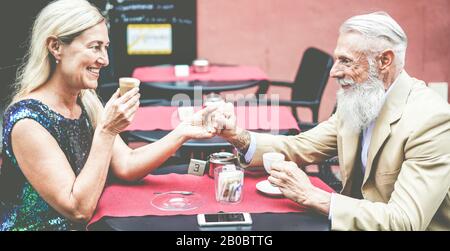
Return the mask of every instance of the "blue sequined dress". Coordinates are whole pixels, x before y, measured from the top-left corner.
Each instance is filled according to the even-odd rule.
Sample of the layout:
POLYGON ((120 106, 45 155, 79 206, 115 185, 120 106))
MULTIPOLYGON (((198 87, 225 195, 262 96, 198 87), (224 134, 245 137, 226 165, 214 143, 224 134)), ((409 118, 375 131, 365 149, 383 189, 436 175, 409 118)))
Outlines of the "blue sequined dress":
POLYGON ((11 141, 11 134, 13 126, 22 119, 31 119, 36 121, 48 131, 55 139, 64 153, 75 174, 79 174, 87 159, 91 147, 94 131, 86 112, 80 102, 78 102, 82 108, 82 113, 79 119, 69 119, 52 110, 46 105, 39 101, 34 99, 26 99, 18 102, 12 105, 5 111, 3 123, 3 151, 2 151, 3 163, 0 172, 0 230, 69 230, 84 229, 83 225, 73 223, 55 210, 40 196, 23 175, 12 150, 11 141))

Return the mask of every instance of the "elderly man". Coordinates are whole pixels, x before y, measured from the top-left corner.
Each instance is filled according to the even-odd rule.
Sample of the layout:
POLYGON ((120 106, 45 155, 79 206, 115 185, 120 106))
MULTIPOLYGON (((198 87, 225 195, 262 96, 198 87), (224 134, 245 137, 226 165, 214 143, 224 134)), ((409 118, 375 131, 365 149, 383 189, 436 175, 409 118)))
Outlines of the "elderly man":
POLYGON ((404 69, 407 38, 401 27, 385 12, 377 12, 350 18, 342 24, 335 52, 335 63, 330 74, 341 87, 337 94, 338 105, 336 114, 313 129, 295 136, 280 136, 252 133, 236 127, 235 117, 230 108, 216 117, 217 129, 225 124, 225 128, 218 133, 235 146, 241 154, 245 166, 262 166, 262 153, 273 151, 283 153, 290 162, 279 162, 273 165, 268 181, 277 185, 287 198, 327 215, 331 221, 331 230, 450 230, 450 106, 427 87, 424 82, 410 77, 404 69), (312 186, 306 175, 298 166, 320 162, 337 154, 339 158, 343 188, 340 194, 331 194, 312 186))

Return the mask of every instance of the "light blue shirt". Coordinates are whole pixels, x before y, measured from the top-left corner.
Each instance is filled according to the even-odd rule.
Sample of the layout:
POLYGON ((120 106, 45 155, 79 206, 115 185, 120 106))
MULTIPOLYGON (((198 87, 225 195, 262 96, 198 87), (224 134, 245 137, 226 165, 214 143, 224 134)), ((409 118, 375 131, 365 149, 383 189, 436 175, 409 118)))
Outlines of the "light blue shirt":
MULTIPOLYGON (((361 159, 362 163, 362 173, 364 174, 366 169, 368 156, 368 149, 371 141, 372 133, 376 122, 375 118, 368 126, 367 128, 363 130, 362 141, 361 159)), ((398 81, 394 81, 394 82, 385 93, 384 97, 384 101, 387 97, 387 96, 392 88, 396 83, 398 81)))
POLYGON ((245 159, 246 163, 250 163, 252 159, 256 149, 256 139, 253 132, 250 132, 250 144, 248 149, 246 153, 245 154, 245 159))

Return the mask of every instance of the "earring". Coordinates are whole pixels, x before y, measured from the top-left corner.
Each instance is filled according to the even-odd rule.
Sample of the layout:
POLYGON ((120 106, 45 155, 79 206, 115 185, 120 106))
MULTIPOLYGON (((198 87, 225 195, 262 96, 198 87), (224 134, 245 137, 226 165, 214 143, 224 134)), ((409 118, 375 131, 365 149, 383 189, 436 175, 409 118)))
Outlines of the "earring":
POLYGON ((56 60, 56 64, 59 64, 59 60, 56 60))

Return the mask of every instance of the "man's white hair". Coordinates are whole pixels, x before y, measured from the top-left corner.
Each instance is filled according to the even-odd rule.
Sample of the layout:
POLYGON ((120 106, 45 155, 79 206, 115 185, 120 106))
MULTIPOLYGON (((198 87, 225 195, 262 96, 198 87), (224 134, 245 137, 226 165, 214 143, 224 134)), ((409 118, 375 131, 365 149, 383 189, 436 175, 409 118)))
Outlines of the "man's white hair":
POLYGON ((367 42, 361 49, 374 53, 377 53, 387 49, 393 50, 395 55, 395 63, 398 67, 397 68, 398 73, 404 67, 405 61, 405 56, 407 45, 407 37, 405 33, 398 23, 390 16, 385 12, 376 12, 368 14, 360 15, 352 17, 345 21, 341 26, 339 32, 341 33, 346 33, 357 32, 366 38, 367 42))

